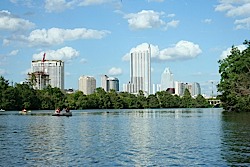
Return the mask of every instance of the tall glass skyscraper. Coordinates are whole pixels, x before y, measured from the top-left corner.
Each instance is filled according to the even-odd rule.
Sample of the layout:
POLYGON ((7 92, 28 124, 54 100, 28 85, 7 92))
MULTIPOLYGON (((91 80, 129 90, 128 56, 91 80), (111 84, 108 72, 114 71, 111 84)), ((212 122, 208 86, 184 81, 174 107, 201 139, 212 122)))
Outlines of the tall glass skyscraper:
POLYGON ((174 88, 174 78, 172 73, 169 68, 166 68, 162 74, 161 77, 161 91, 165 91, 169 88, 174 88))
POLYGON ((130 58, 130 71, 131 83, 130 83, 133 87, 133 92, 129 92, 132 93, 138 93, 140 89, 141 90, 146 94, 144 95, 149 95, 151 92, 151 50, 150 45, 149 45, 147 50, 137 51, 131 53, 130 58))
POLYGON ((40 81, 42 82, 40 83, 35 83, 37 84, 41 84, 44 86, 34 85, 39 89, 41 89, 49 85, 50 85, 53 87, 57 87, 63 90, 64 88, 64 62, 60 60, 44 60, 46 61, 39 60, 35 60, 37 61, 32 61, 31 69, 31 73, 35 74, 36 77, 41 77, 40 78, 40 80, 37 78, 35 79, 40 81), (43 79, 41 78, 45 78, 45 80, 43 83, 43 79))

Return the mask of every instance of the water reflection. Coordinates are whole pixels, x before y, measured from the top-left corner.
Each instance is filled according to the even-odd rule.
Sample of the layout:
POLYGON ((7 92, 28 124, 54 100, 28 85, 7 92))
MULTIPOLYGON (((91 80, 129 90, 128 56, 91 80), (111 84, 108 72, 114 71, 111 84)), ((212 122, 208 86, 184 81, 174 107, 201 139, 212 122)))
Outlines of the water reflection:
POLYGON ((32 115, 17 115, 16 112, 8 112, 0 116, 0 166, 228 166, 232 166, 236 165, 240 166, 249 165, 248 157, 250 152, 249 127, 249 119, 248 115, 243 116, 226 114, 221 114, 221 109, 151 109, 147 110, 90 110, 74 111, 72 117, 52 117, 50 112, 38 111, 32 112, 32 115))
POLYGON ((232 113, 224 112, 222 118, 222 157, 231 165, 244 166, 248 166, 250 163, 250 113, 232 113))

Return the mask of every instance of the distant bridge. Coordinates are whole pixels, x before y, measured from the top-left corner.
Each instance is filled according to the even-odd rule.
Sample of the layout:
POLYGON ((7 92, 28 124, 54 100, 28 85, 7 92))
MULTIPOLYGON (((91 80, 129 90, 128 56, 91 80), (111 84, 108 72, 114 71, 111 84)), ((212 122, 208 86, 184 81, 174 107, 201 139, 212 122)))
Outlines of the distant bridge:
POLYGON ((220 105, 221 103, 221 101, 216 99, 210 99, 207 101, 211 104, 209 105, 213 105, 215 107, 220 105))

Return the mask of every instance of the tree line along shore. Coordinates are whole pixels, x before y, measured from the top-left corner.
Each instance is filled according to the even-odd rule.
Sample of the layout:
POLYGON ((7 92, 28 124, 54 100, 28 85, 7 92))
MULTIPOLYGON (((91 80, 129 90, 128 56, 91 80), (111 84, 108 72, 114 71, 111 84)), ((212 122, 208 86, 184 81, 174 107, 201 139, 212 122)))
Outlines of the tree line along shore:
POLYGON ((24 108, 32 110, 53 110, 56 108, 63 108, 68 107, 75 110, 80 109, 133 109, 156 108, 203 108, 212 107, 209 103, 202 95, 198 95, 196 98, 192 98, 190 92, 186 89, 183 97, 173 95, 166 91, 157 92, 156 94, 152 94, 146 97, 141 90, 138 95, 131 94, 127 92, 117 92, 113 90, 107 92, 100 88, 96 89, 95 93, 88 95, 83 94, 80 90, 70 94, 67 94, 58 88, 53 88, 50 86, 42 90, 33 89, 31 85, 27 84, 16 84, 13 86, 9 86, 9 82, 1 76, 0 79, 0 108, 6 110, 20 110, 24 108))

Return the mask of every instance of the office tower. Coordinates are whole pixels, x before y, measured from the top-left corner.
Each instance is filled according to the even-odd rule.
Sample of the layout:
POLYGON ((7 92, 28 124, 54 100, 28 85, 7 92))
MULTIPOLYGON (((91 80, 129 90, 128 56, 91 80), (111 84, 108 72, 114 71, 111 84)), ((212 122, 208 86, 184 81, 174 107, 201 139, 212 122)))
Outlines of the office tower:
POLYGON ((151 51, 150 44, 146 50, 136 51, 130 54, 130 68, 131 86, 133 85, 134 87, 132 88, 134 89, 130 88, 130 90, 133 90, 134 91, 129 93, 138 93, 140 89, 141 90, 143 91, 145 95, 149 95, 151 92, 151 51))
POLYGON ((175 83, 174 89, 175 87, 175 94, 181 96, 183 96, 186 88, 187 90, 188 88, 188 83, 186 83, 175 81, 177 82, 173 82, 175 83))
POLYGON ((96 86, 96 79, 94 77, 90 76, 81 76, 79 79, 79 91, 81 91, 86 95, 93 94, 95 92, 96 86))
POLYGON ((163 72, 161 76, 161 91, 165 91, 169 88, 174 88, 174 80, 173 75, 169 68, 166 68, 163 72))
POLYGON ((101 78, 101 87, 106 91, 108 91, 108 88, 107 81, 109 77, 106 75, 102 75, 101 78))
POLYGON ((119 82, 118 78, 113 77, 109 77, 107 81, 108 89, 109 92, 111 89, 117 91, 119 91, 119 82))
POLYGON ((106 91, 110 91, 111 89, 117 91, 119 91, 119 82, 118 78, 112 77, 108 77, 107 75, 103 75, 102 77, 101 75, 101 87, 106 91))
POLYGON ((190 92, 193 97, 194 95, 194 97, 199 95, 200 93, 201 95, 201 91, 200 84, 196 82, 195 82, 193 83, 192 84, 192 91, 190 92))
POLYGON ((61 89, 62 91, 64 88, 64 62, 60 60, 35 60, 37 61, 32 61, 31 68, 31 73, 27 75, 29 75, 29 79, 33 81, 32 77, 35 77, 35 82, 34 87, 38 89, 42 89, 48 86, 49 85, 51 85, 51 87, 57 87, 61 89))

